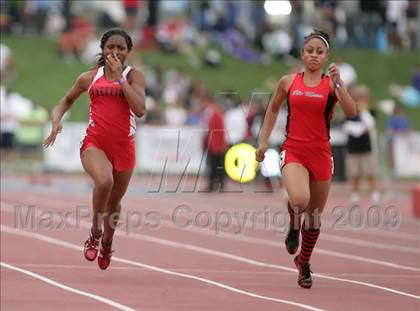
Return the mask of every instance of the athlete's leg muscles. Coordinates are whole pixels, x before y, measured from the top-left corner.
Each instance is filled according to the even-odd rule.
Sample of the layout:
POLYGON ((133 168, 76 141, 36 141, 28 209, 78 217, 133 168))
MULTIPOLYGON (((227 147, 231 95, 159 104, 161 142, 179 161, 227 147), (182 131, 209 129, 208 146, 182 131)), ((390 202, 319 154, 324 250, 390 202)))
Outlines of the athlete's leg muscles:
POLYGON ((81 155, 81 161, 84 169, 94 182, 93 199, 92 197, 93 205, 93 210, 92 227, 93 231, 101 230, 102 220, 100 215, 104 212, 107 203, 113 186, 113 176, 112 172, 113 170, 112 165, 103 151, 95 147, 88 147, 81 155))
POLYGON ((309 173, 305 167, 298 163, 288 163, 282 168, 283 183, 289 197, 289 201, 292 209, 298 209, 300 213, 305 210, 309 202, 310 197, 309 180, 309 173))
POLYGON ((309 228, 319 228, 320 224, 321 214, 322 213, 328 198, 330 187, 331 181, 311 181, 309 186, 310 188, 310 200, 308 205, 305 211, 306 216, 310 222, 308 224, 309 228))
POLYGON ((288 232, 285 241, 286 250, 287 250, 289 254, 294 254, 297 252, 299 245, 299 235, 301 223, 301 214, 306 207, 309 201, 309 174, 305 167, 297 163, 288 163, 283 167, 282 172, 285 188, 288 193, 288 210, 290 218, 290 223, 288 232))
POLYGON ((330 181, 323 181, 321 182, 310 182, 310 200, 308 205, 304 213, 304 223, 301 228, 302 238, 302 245, 301 250, 299 256, 299 260, 304 263, 309 263, 311 255, 316 243, 320 233, 321 219, 321 215, 326 203, 328 197, 330 186, 330 181))
POLYGON ((121 200, 125 193, 128 187, 133 172, 133 169, 132 169, 119 172, 113 171, 113 179, 114 181, 110 196, 106 208, 106 212, 104 216, 104 230, 103 243, 111 243, 113 238, 114 233, 118 222, 121 209, 121 200))

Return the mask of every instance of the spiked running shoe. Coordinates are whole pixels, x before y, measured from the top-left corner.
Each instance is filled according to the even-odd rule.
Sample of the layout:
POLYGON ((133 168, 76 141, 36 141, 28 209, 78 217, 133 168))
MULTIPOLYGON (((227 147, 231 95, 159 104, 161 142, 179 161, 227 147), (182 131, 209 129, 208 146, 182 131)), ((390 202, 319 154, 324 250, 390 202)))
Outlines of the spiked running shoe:
POLYGON ((91 233, 93 232, 91 230, 88 238, 85 242, 84 247, 84 254, 85 258, 89 261, 94 261, 96 258, 98 253, 99 243, 102 236, 102 232, 91 233))
POLYGON ((311 274, 312 272, 310 268, 310 264, 308 263, 303 263, 299 260, 299 256, 294 257, 294 262, 298 270, 298 284, 303 288, 304 288, 308 289, 312 287, 312 279, 311 274))
POLYGON ((298 228, 297 230, 293 229, 290 227, 286 238, 285 241, 285 245, 287 250, 289 254, 295 254, 297 251, 299 247, 299 241, 300 231, 298 228))
POLYGON ((98 264, 99 268, 103 270, 107 269, 110 264, 113 251, 112 250, 112 245, 111 245, 104 247, 104 245, 101 245, 101 246, 98 258, 98 264))

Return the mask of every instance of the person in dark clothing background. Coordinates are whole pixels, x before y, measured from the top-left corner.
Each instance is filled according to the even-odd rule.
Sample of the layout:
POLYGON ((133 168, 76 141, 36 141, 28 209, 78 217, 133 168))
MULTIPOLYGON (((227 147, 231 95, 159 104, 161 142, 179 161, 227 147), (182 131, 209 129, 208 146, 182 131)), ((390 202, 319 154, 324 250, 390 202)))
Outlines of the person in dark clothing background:
POLYGON ((360 181, 366 175, 370 184, 371 202, 374 206, 380 204, 380 195, 377 177, 378 173, 377 154, 377 144, 376 137, 375 120, 369 109, 369 89, 365 86, 359 85, 354 88, 353 92, 353 96, 358 108, 358 112, 356 117, 347 120, 344 124, 344 131, 348 134, 346 165, 347 163, 347 175, 351 183, 351 189, 350 202, 352 206, 360 205, 360 181))
POLYGON ((207 158, 210 169, 207 189, 210 192, 223 190, 225 178, 224 162, 224 158, 227 147, 226 131, 224 119, 223 109, 216 103, 211 95, 207 94, 204 101, 205 107, 204 115, 205 117, 205 123, 208 130, 205 136, 204 143, 204 151, 207 151, 207 158), (215 188, 215 184, 219 184, 218 188, 215 188))

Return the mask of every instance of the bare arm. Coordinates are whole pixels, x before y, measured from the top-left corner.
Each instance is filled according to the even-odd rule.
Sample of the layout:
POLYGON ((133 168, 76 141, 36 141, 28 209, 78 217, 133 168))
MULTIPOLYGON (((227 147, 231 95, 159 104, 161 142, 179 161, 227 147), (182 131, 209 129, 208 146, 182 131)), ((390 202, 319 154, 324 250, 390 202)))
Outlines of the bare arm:
POLYGON ((336 96, 347 118, 352 118, 356 116, 357 112, 356 105, 349 93, 343 82, 340 78, 340 73, 335 63, 333 63, 329 66, 330 84, 331 88, 333 89, 336 96))
POLYGON ((137 70, 133 70, 130 75, 129 83, 127 82, 122 83, 121 86, 122 90, 131 110, 139 118, 143 116, 145 112, 145 79, 143 73, 137 70))
POLYGON ((80 75, 76 80, 74 84, 53 110, 52 117, 52 127, 50 135, 44 140, 43 145, 44 147, 48 147, 53 145, 55 141, 56 137, 62 130, 61 120, 65 112, 69 110, 73 104, 76 99, 85 91, 86 91, 89 85, 92 78, 92 72, 85 72, 80 75))
POLYGON ((270 135, 272 131, 278 115, 281 105, 286 98, 288 90, 291 81, 291 77, 292 76, 288 75, 281 78, 276 89, 275 93, 270 102, 267 108, 263 123, 259 147, 256 152, 256 160, 260 162, 263 161, 265 152, 268 147, 268 142, 270 135))

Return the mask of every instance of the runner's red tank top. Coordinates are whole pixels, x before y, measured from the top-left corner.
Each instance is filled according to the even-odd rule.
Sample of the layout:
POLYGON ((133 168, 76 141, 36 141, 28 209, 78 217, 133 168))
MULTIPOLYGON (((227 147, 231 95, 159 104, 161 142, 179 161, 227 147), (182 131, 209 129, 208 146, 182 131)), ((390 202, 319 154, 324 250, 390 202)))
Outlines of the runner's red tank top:
MULTIPOLYGON (((114 139, 126 139, 134 136, 136 129, 135 115, 130 109, 127 101, 125 97, 118 81, 109 81, 105 79, 104 71, 104 67, 99 67, 89 88, 88 93, 91 101, 90 105, 89 122, 87 130, 87 135, 104 136, 112 137, 114 139)), ((132 68, 128 65, 121 74, 126 78, 132 68)))
POLYGON ((313 87, 305 86, 303 82, 303 73, 297 73, 289 89, 287 96, 287 101, 288 113, 286 129, 286 138, 289 140, 305 142, 328 142, 330 137, 329 134, 331 121, 334 108, 337 99, 331 91, 329 80, 329 76, 323 75, 319 84, 313 87))

